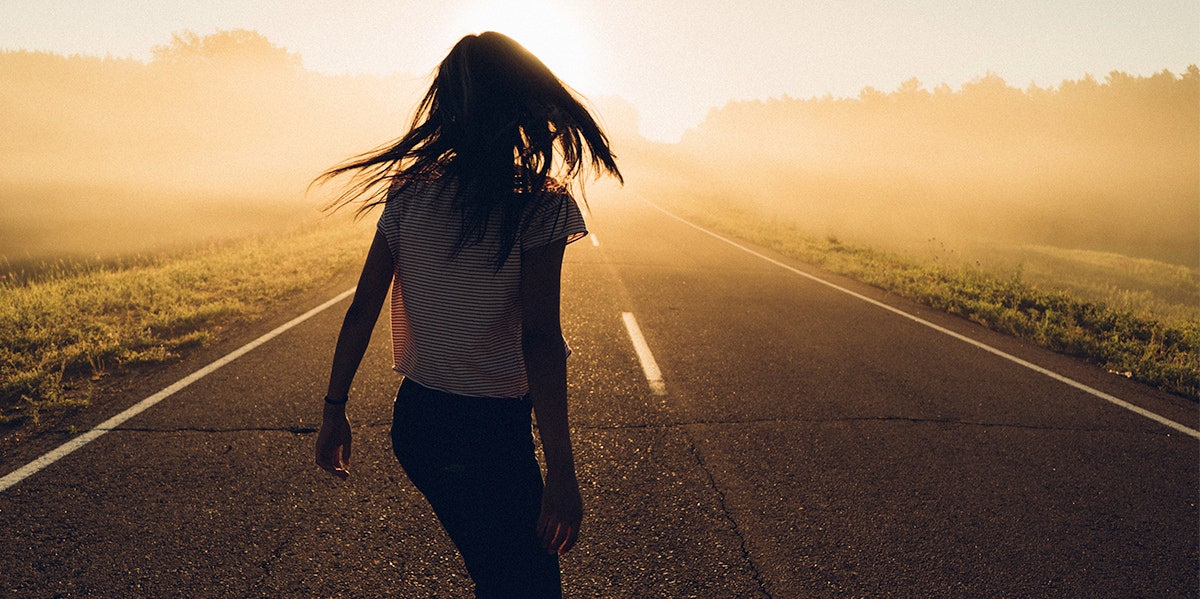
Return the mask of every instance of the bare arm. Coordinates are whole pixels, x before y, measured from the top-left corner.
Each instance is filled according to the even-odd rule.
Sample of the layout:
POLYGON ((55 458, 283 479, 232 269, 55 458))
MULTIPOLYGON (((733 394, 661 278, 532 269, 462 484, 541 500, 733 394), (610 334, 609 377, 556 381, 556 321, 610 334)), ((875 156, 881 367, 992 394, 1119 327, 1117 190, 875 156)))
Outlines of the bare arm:
MULTIPOLYGON (((368 344, 393 276, 393 261, 386 240, 381 233, 376 232, 362 271, 354 297, 343 321, 337 341, 326 398, 341 402, 347 398, 351 384, 368 344)), ((325 403, 323 410, 323 422, 317 438, 316 461, 319 467, 343 479, 349 476, 348 466, 350 461, 351 434, 344 403, 339 405, 325 403)))
POLYGON ((522 256, 522 303, 523 349, 532 400, 547 466, 546 484, 537 532, 548 552, 563 554, 570 550, 576 541, 582 517, 582 507, 575 470, 573 452, 570 439, 567 401, 566 356, 560 324, 560 276, 565 239, 527 251, 522 256))
POLYGON ((394 272, 392 257, 383 233, 376 232, 365 262, 353 299, 344 319, 337 341, 327 393, 329 398, 339 401, 346 398, 351 384, 368 344, 383 303, 387 296, 394 272))

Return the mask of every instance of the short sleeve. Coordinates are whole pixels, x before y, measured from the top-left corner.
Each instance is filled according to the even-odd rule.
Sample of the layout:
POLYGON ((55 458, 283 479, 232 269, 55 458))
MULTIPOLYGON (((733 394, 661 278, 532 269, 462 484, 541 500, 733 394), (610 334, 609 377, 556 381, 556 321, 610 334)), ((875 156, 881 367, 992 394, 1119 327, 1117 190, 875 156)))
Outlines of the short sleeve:
POLYGON ((392 205, 392 202, 386 202, 378 220, 376 226, 377 231, 386 235, 388 226, 385 221, 390 216, 388 208, 392 205))
POLYGON ((581 211, 573 197, 566 193, 552 193, 543 199, 531 214, 522 234, 520 247, 522 252, 531 249, 539 247, 560 239, 565 239, 567 244, 573 242, 587 235, 587 228, 581 211))
POLYGON ((385 202, 383 211, 378 220, 376 226, 376 230, 383 234, 394 256, 398 246, 399 232, 399 224, 398 215, 400 202, 394 200, 389 194, 389 201, 385 202))

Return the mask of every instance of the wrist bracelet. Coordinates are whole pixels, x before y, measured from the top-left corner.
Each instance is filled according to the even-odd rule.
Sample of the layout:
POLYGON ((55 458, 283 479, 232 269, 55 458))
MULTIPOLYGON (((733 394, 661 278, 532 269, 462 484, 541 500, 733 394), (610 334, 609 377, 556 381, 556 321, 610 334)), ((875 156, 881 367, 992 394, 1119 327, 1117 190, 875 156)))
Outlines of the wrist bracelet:
POLYGON ((339 401, 337 400, 332 400, 327 394, 324 399, 325 404, 336 405, 345 405, 348 401, 348 395, 339 401))

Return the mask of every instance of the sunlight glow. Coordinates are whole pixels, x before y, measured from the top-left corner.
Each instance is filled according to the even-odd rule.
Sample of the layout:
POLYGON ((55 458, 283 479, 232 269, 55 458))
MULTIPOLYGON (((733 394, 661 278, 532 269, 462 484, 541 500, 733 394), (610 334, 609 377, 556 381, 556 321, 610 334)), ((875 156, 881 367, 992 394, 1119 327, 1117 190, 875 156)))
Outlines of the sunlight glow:
POLYGON ((471 4, 459 18, 451 21, 451 34, 455 40, 464 35, 492 30, 512 37, 544 62, 557 76, 570 86, 582 92, 596 89, 591 49, 584 21, 568 7, 544 0, 523 0, 515 2, 482 1, 471 4))

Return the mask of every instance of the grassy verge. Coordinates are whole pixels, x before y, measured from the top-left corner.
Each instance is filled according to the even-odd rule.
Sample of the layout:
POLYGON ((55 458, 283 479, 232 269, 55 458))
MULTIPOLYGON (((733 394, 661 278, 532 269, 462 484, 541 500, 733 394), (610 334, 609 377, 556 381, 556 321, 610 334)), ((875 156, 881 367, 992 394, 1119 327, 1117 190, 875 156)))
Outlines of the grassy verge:
POLYGON ((0 284, 0 425, 36 424, 46 413, 60 413, 87 405, 105 378, 120 375, 140 365, 168 363, 179 359, 190 349, 216 340, 227 327, 253 319, 286 295, 318 285, 363 259, 371 230, 339 218, 311 224, 285 235, 238 240, 180 254, 133 258, 122 263, 60 266, 25 282, 9 279, 0 284))
MULTIPOLYGON (((693 200, 668 201, 671 208, 704 225, 751 241, 831 272, 845 275, 929 306, 1062 353, 1085 358, 1112 372, 1196 400, 1200 400, 1200 321, 1196 315, 1197 282, 1195 273, 1186 268, 1158 265, 1174 274, 1170 282, 1157 273, 1151 278, 1171 285, 1173 295, 1181 299, 1156 301, 1146 295, 1162 296, 1151 291, 1133 291, 1103 287, 1092 291, 1079 279, 1062 278, 1062 268, 1042 272, 1043 267, 1054 260, 1033 260, 1031 254, 1043 253, 1060 262, 1072 252, 1031 247, 1009 272, 1000 272, 973 262, 920 259, 904 255, 845 244, 833 237, 815 238, 784 222, 774 222, 716 201, 698 204, 693 200), (1042 283, 1026 280, 1023 264, 1035 264, 1042 283), (1054 276, 1066 282, 1048 289, 1045 281, 1054 276)), ((1074 258, 1093 267, 1106 262, 1087 252, 1074 258)), ((1143 270, 1151 267, 1129 258, 1118 265, 1124 269, 1131 261, 1143 270)))

